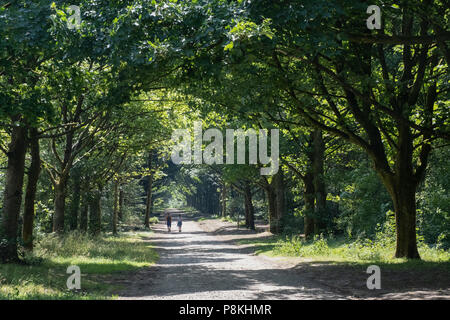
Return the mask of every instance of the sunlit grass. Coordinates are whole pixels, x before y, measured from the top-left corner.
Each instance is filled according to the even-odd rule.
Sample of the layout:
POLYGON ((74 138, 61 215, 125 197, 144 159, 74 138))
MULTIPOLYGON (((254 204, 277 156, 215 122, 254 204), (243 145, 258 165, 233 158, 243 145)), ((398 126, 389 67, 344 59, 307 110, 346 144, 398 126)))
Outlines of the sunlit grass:
POLYGON ((115 272, 132 270, 150 265, 156 262, 158 256, 153 248, 141 239, 149 233, 127 233, 117 237, 111 236, 94 238, 78 233, 72 233, 62 238, 52 235, 44 238, 37 242, 33 255, 26 256, 27 265, 0 265, 0 299, 107 299, 114 298, 111 292, 118 288, 102 281, 102 277, 115 272), (69 291, 66 286, 67 277, 66 270, 69 265, 76 265, 80 267, 81 273, 81 288, 80 292, 69 291))
POLYGON ((349 241, 344 238, 335 238, 327 239, 320 237, 310 241, 306 241, 299 237, 290 237, 273 236, 265 238, 239 240, 239 244, 250 244, 254 246, 256 254, 262 254, 270 256, 302 258, 306 260, 336 262, 342 262, 352 264, 374 264, 389 265, 395 268, 401 267, 414 268, 425 268, 428 266, 439 266, 450 271, 450 251, 441 249, 430 247, 423 243, 419 243, 419 250, 422 260, 418 261, 416 260, 398 259, 394 258, 395 244, 391 241, 373 241, 369 240, 361 241, 349 241))
MULTIPOLYGON (((233 218, 229 216, 225 216, 227 217, 221 217, 220 220, 223 221, 224 221, 237 224, 237 220, 233 217, 233 218)), ((240 219, 239 221, 239 225, 240 227, 243 226, 245 227, 246 221, 245 223, 245 219, 240 219)), ((216 218, 220 218, 218 217, 213 217, 216 218)))

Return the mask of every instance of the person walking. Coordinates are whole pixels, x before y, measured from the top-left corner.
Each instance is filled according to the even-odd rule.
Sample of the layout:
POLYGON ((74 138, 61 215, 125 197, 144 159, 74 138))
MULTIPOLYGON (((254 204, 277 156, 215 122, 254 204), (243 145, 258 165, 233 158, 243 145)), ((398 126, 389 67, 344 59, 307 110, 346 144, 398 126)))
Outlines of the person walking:
POLYGON ((182 217, 180 213, 177 224, 179 231, 180 232, 181 232, 182 224, 182 217))
POLYGON ((168 232, 171 232, 171 226, 172 218, 170 212, 169 212, 166 217, 166 221, 168 230, 168 232))

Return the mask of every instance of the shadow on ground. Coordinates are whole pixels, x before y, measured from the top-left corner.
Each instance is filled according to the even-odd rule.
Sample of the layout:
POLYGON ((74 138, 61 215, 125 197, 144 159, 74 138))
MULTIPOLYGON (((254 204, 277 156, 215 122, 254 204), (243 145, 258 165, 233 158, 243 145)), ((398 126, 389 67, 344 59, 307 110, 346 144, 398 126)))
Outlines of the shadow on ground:
MULTIPOLYGON (((180 233, 176 232, 168 238, 165 226, 160 224, 154 228, 154 235, 149 239, 160 254, 162 262, 152 267, 134 273, 131 280, 128 274, 123 274, 116 281, 129 288, 120 294, 124 297, 143 298, 155 295, 166 298, 173 296, 202 294, 207 297, 210 292, 221 292, 225 297, 227 292, 243 292, 252 288, 251 299, 334 299, 338 298, 389 299, 450 299, 450 279, 449 264, 422 262, 419 270, 410 270, 403 268, 401 263, 391 264, 378 264, 381 269, 381 290, 369 290, 366 285, 367 278, 371 275, 365 273, 369 264, 328 261, 304 261, 294 264, 284 264, 275 258, 272 264, 270 258, 254 257, 265 261, 251 268, 245 267, 232 269, 224 268, 225 264, 239 263, 243 256, 252 255, 256 247, 232 245, 237 241, 258 234, 254 231, 234 228, 228 225, 216 229, 211 232, 205 232, 194 230, 180 233)), ((263 244, 257 246, 270 251, 272 244, 263 244)), ((262 242, 271 234, 261 237, 262 242)), ((193 221, 186 217, 184 221, 193 221)))

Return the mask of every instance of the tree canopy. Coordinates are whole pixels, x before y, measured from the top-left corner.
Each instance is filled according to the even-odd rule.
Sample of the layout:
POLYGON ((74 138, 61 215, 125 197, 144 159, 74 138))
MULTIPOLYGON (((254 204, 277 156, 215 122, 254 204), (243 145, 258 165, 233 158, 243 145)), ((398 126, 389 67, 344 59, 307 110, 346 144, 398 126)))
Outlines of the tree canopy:
MULTIPOLYGON (((396 240, 395 258, 418 258, 417 237, 425 234, 429 245, 443 239, 450 244, 448 190, 448 141, 450 137, 449 67, 450 51, 449 9, 446 2, 436 0, 380 1, 321 0, 283 1, 168 0, 102 1, 81 0, 74 3, 80 10, 80 24, 73 28, 73 12, 64 1, 42 1, 4 2, 0 4, 0 188, 2 194, 0 260, 4 263, 21 259, 21 246, 31 250, 36 229, 60 234, 77 229, 97 234, 110 229, 116 234, 125 207, 139 216, 147 228, 155 207, 170 203, 187 205, 209 213, 225 215, 244 213, 246 228, 255 229, 255 216, 268 220, 272 233, 282 233, 294 229, 309 239, 321 233, 342 234, 352 229, 366 237, 373 236, 376 225, 385 221, 387 212, 395 212, 396 240), (202 121, 204 129, 217 128, 224 138, 216 143, 225 145, 227 129, 254 130, 257 134, 269 129, 279 129, 279 170, 268 176, 259 174, 262 164, 214 163, 177 166, 171 163, 172 133, 177 129, 193 129, 195 121, 202 121), (369 29, 366 24, 368 5, 378 5, 382 16, 380 29, 369 29), (123 202, 127 194, 138 201, 123 202), (101 203, 111 198, 109 210, 101 203), (437 225, 432 231, 427 223, 437 225)), ((199 142, 204 150, 209 141, 199 142)))

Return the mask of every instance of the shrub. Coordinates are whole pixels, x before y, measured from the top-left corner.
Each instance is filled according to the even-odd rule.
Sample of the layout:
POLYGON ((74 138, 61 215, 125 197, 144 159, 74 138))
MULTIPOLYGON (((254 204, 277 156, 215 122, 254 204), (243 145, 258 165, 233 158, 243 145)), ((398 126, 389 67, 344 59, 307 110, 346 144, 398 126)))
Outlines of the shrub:
POLYGON ((149 219, 149 223, 151 224, 155 224, 159 223, 159 221, 158 217, 152 217, 149 219))

